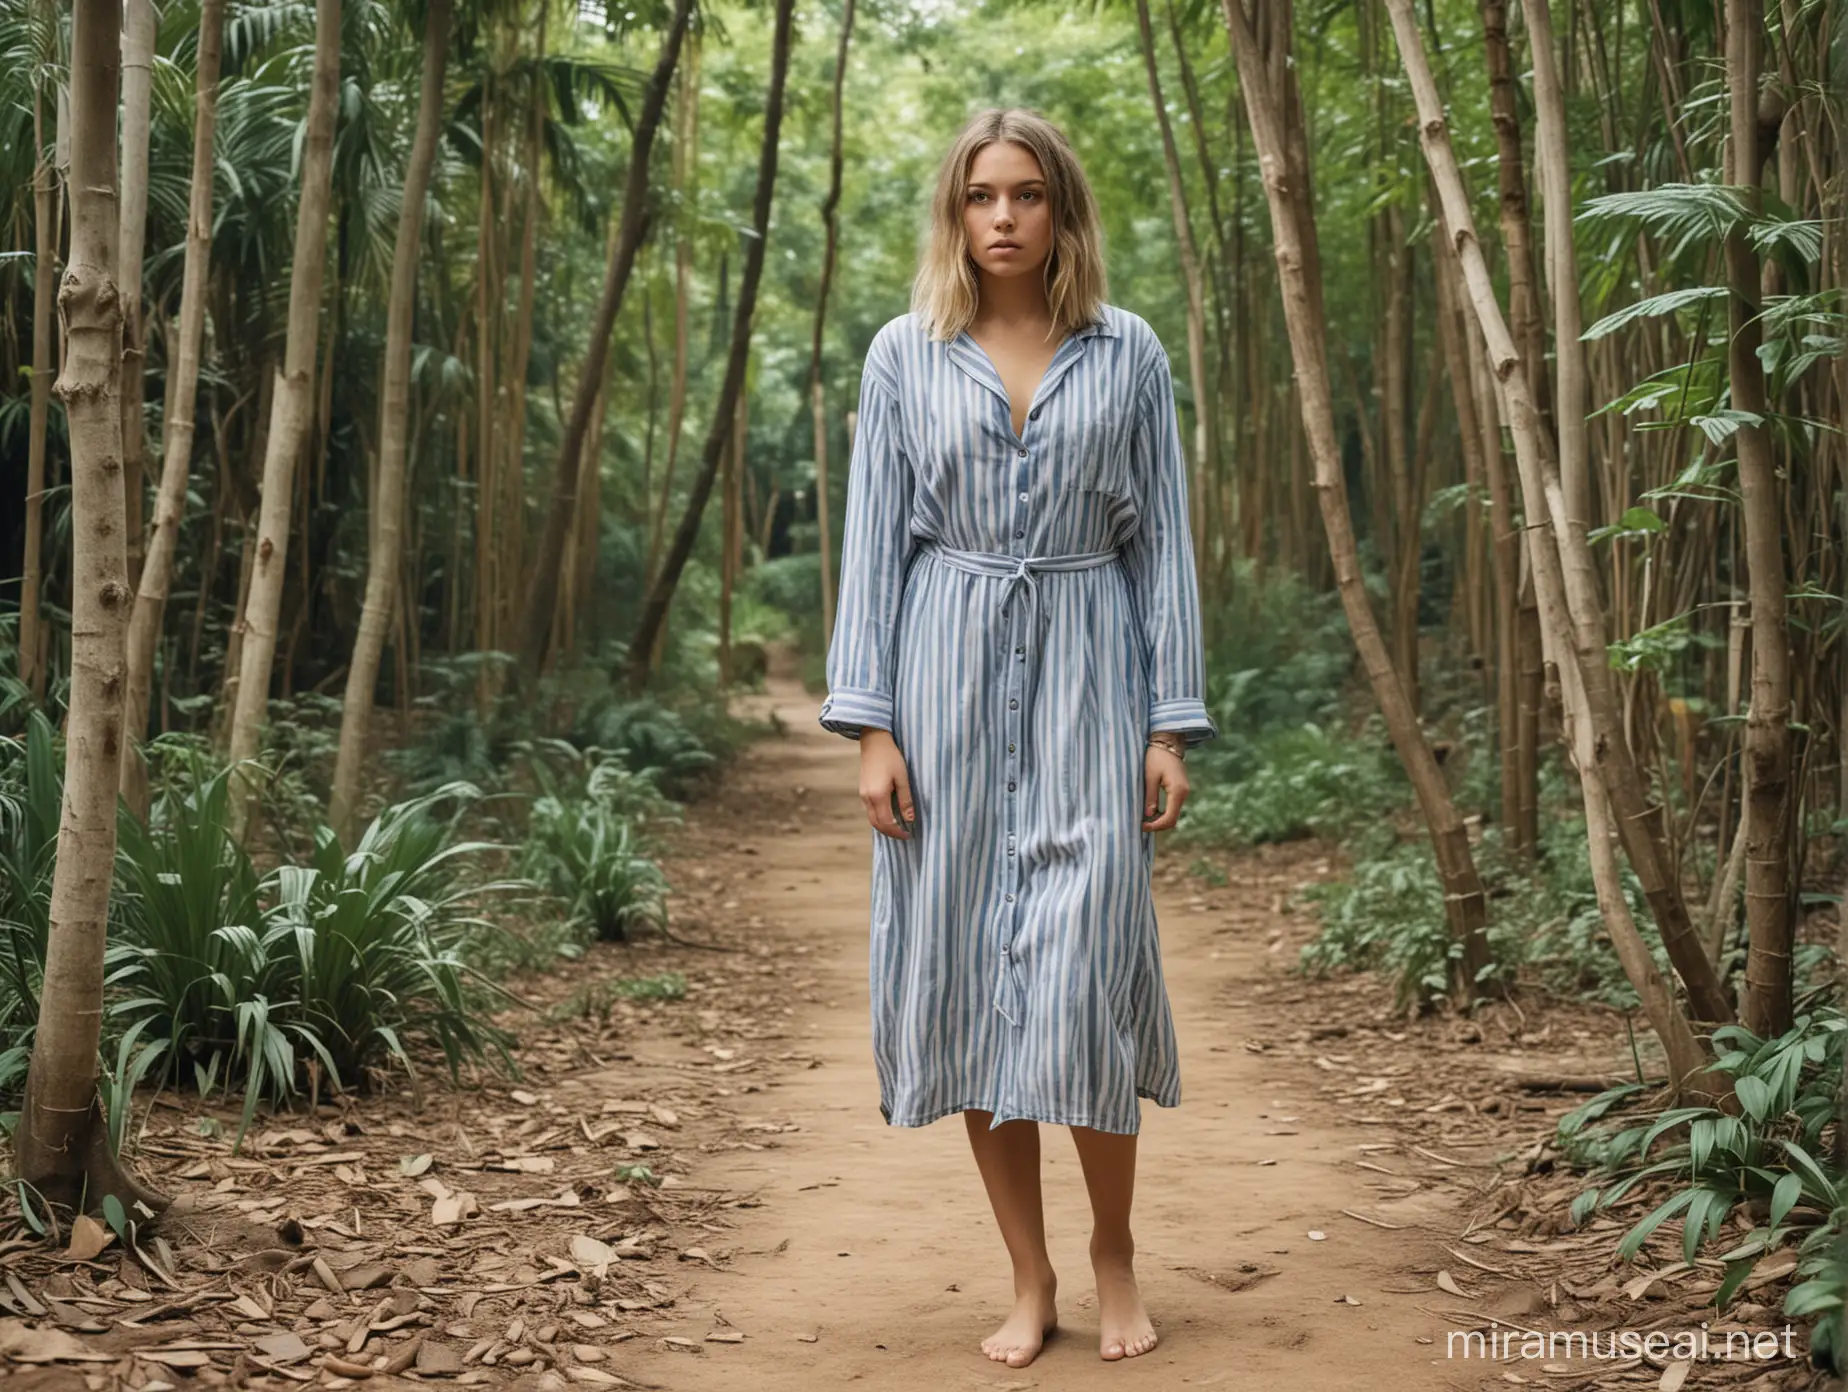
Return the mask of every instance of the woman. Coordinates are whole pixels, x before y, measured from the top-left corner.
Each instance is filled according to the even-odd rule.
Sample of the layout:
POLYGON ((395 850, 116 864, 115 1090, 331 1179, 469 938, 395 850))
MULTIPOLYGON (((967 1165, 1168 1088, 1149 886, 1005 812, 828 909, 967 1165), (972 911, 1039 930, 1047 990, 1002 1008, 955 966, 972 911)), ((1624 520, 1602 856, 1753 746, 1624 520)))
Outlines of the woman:
POLYGON ((1219 733, 1202 702, 1203 662, 1185 477, 1167 355, 1146 321, 1107 302, 1096 201, 1059 130, 1032 112, 992 109, 975 116, 952 145, 939 174, 910 313, 885 324, 867 350, 849 478, 838 615, 828 655, 822 726, 860 741, 860 793, 874 830, 870 970, 874 1052, 886 1122, 916 1127, 960 1110, 1013 1268, 1016 1305, 982 1350, 1015 1368, 1031 1362, 1055 1324, 1055 1286, 1041 1214, 1038 1122, 1070 1126, 1095 1216, 1091 1244, 1105 1360, 1140 1356, 1157 1343, 1133 1273, 1130 1221, 1140 1097, 1177 1106, 1180 1080, 1149 883, 1154 832, 1175 826, 1188 791, 1183 751, 1219 733))

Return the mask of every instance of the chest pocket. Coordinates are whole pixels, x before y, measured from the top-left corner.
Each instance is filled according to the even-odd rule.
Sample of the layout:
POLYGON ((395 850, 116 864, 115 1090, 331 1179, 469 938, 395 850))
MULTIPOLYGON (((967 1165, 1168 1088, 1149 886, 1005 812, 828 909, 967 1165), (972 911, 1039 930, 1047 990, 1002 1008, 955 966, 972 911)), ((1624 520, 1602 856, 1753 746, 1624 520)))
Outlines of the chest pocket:
POLYGON ((1118 423, 1106 420, 1092 420, 1071 427, 1068 438, 1062 443, 1065 456, 1061 487, 1074 494, 1098 492, 1121 496, 1129 490, 1128 438, 1118 423))

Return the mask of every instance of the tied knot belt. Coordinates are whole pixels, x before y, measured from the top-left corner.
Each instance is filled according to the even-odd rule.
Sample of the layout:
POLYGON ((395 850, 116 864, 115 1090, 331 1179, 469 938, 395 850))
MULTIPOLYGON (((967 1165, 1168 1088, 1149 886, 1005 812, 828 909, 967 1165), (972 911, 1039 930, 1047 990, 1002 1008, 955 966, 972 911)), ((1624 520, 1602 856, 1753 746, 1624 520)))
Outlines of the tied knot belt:
MULTIPOLYGON (((1118 549, 1039 556, 1015 556, 1005 553, 962 550, 931 540, 923 548, 954 569, 1005 580, 998 610, 1004 618, 1012 601, 1023 597, 1028 607, 1023 622, 1030 652, 1022 654, 1026 671, 1020 711, 1023 736, 1019 741, 1024 753, 1031 742, 1025 739, 1037 686, 1046 616, 1036 573, 1091 569, 1112 563, 1121 557, 1118 549)), ((1006 942, 1002 946, 993 1007, 1013 1025, 1021 1025, 1024 1015, 1024 987, 1006 942)))

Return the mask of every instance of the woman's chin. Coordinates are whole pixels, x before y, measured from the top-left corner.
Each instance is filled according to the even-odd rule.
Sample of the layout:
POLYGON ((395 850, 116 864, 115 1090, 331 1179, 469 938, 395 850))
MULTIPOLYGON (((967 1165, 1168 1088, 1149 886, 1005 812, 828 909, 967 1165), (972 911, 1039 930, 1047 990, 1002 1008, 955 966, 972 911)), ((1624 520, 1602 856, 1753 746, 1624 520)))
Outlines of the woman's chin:
POLYGON ((1030 261, 1017 254, 996 256, 992 255, 976 259, 978 267, 989 275, 1005 278, 1040 272, 1043 265, 1043 258, 1030 261))

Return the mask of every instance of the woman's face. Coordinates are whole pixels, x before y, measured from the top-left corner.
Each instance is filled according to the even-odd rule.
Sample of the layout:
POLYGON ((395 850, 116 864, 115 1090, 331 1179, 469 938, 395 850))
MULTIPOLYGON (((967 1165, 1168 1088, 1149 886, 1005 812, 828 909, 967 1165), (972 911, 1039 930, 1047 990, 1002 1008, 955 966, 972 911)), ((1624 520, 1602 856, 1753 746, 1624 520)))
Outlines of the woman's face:
POLYGON ((1052 247, 1053 231, 1047 191, 1040 164, 1031 151, 1017 144, 997 140, 981 149, 972 162, 962 215, 971 255, 979 268, 992 275, 1006 277, 1040 273, 1052 247))

